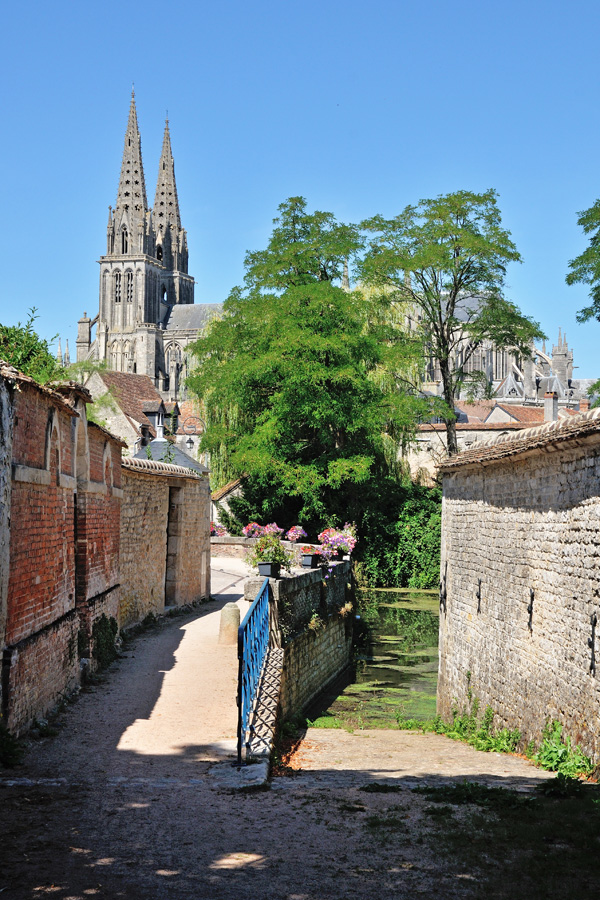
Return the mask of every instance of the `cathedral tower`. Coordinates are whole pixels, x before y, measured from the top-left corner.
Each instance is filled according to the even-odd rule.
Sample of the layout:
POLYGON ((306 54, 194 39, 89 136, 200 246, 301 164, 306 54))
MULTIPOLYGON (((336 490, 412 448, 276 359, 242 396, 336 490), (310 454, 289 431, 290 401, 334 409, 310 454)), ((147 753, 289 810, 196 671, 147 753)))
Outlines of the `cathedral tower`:
POLYGON ((186 234, 181 226, 168 122, 165 129, 156 194, 156 215, 148 207, 140 138, 134 94, 132 90, 116 203, 114 209, 109 207, 106 253, 100 259, 100 291, 98 316, 91 321, 86 315, 78 322, 77 361, 91 357, 106 362, 111 370, 149 375, 162 390, 166 375, 164 355, 164 329, 173 307, 179 304, 193 304, 194 280, 187 274, 188 254, 186 234), (91 344, 91 327, 97 323, 96 340, 91 344))

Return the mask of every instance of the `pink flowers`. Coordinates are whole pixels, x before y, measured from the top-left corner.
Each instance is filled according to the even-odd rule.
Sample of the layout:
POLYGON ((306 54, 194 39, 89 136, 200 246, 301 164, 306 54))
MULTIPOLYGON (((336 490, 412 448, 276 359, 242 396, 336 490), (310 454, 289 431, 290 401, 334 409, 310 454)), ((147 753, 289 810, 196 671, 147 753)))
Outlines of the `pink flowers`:
POLYGON ((356 534, 355 527, 347 522, 342 530, 331 528, 325 529, 322 533, 318 535, 318 539, 321 543, 322 547, 321 554, 329 558, 334 555, 339 551, 350 554, 353 551, 356 544, 356 534))
POLYGON ((227 531, 225 527, 221 525, 211 522, 211 530, 210 532, 211 536, 227 536, 227 531))
POLYGON ((255 522, 251 522, 242 529, 244 537, 254 538, 267 534, 281 535, 284 529, 280 528, 276 523, 271 523, 265 526, 262 526, 255 522))
POLYGON ((287 540, 291 542, 296 542, 299 538, 308 536, 302 527, 297 525, 289 529, 286 535, 287 540))

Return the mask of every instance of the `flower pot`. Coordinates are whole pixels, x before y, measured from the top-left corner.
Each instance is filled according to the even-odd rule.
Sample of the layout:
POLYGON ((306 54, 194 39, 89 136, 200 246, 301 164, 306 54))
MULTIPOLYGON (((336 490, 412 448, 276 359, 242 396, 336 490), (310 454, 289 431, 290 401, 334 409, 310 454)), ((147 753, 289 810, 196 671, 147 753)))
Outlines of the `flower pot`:
POLYGON ((316 553, 311 554, 302 554, 302 568, 317 568, 319 564, 320 555, 316 553))
POLYGON ((280 577, 281 564, 272 562, 258 562, 258 569, 259 575, 265 577, 276 578, 276 579, 280 577))

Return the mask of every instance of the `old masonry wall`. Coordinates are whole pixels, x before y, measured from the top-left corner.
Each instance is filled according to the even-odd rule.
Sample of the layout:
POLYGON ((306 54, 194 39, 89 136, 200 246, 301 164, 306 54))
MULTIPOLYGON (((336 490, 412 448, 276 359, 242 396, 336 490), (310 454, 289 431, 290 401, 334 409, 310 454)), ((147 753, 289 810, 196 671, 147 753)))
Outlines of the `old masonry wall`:
POLYGON ((600 627, 600 409, 564 421, 530 429, 458 455, 442 464, 443 496, 440 607, 440 663, 438 689, 438 712, 448 718, 454 705, 466 706, 469 687, 482 705, 494 708, 497 724, 519 729, 525 741, 538 740, 547 718, 560 720, 568 734, 592 756, 600 756, 600 734, 597 727, 600 711, 600 627))

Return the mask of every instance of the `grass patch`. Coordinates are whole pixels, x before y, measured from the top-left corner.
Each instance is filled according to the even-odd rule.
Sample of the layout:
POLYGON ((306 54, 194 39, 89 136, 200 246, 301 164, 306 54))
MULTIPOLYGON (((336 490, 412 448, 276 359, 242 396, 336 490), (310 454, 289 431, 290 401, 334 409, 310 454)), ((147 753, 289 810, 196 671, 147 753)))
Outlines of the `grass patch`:
POLYGON ((444 858, 448 877, 464 878, 465 871, 473 878, 470 896, 478 900, 510 900, 523 897, 529 900, 559 900, 600 895, 600 874, 597 861, 600 848, 600 788, 576 782, 572 787, 564 776, 559 776, 532 796, 468 783, 444 787, 424 788, 419 791, 442 809, 451 809, 457 805, 464 806, 464 813, 452 819, 451 827, 447 827, 449 814, 431 814, 431 806, 424 811, 431 817, 434 833, 424 837, 431 849, 444 858), (559 793, 552 794, 549 785, 559 787, 559 793))
POLYGON ((375 782, 371 782, 358 788, 360 789, 358 790, 369 793, 395 793, 400 792, 404 789, 398 785, 375 782))

